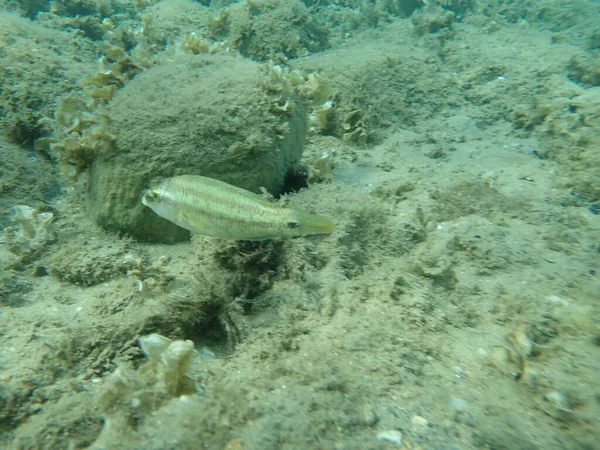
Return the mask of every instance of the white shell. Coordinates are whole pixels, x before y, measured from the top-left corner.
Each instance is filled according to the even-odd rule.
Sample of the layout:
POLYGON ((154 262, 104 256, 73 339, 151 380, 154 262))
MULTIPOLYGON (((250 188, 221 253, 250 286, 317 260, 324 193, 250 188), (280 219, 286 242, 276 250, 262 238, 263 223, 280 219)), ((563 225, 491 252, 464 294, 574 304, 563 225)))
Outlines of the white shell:
POLYGON ((139 344, 143 352, 147 356, 152 360, 160 360, 161 356, 164 352, 170 345, 172 342, 172 340, 158 334, 150 334, 150 335, 139 338, 139 344))

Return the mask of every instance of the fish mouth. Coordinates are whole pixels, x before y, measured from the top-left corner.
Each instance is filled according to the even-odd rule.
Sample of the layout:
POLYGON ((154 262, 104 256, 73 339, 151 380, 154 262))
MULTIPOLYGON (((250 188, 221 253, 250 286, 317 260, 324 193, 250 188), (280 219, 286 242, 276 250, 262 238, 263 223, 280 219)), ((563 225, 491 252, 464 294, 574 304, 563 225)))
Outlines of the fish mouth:
POLYGON ((152 196, 152 190, 147 190, 143 195, 141 199, 141 203, 146 206, 151 207, 152 204, 156 202, 152 201, 154 200, 152 196))
POLYGON ((148 192, 146 192, 142 195, 141 202, 142 204, 146 206, 149 206, 147 196, 148 198, 148 192))

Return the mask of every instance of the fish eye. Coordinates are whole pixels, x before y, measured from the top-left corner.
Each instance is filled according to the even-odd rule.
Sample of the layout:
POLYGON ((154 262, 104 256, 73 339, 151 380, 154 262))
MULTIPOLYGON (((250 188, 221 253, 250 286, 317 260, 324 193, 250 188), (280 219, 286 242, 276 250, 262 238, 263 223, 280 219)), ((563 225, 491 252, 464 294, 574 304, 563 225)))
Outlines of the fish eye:
POLYGON ((160 200, 160 194, 155 190, 149 190, 145 195, 145 197, 149 200, 156 202, 160 200))

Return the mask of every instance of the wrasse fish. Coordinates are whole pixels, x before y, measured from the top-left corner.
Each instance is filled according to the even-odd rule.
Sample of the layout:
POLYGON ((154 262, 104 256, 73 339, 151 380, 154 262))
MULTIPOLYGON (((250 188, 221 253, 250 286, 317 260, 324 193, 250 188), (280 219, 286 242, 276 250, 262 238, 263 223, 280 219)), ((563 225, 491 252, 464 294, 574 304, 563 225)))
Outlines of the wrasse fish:
POLYGON ((188 230, 209 236, 240 240, 259 240, 290 237, 311 234, 327 234, 333 232, 334 224, 326 217, 280 207, 253 193, 218 180, 196 175, 183 175, 167 179, 156 187, 148 190, 142 197, 142 203, 152 209, 156 214, 188 230))

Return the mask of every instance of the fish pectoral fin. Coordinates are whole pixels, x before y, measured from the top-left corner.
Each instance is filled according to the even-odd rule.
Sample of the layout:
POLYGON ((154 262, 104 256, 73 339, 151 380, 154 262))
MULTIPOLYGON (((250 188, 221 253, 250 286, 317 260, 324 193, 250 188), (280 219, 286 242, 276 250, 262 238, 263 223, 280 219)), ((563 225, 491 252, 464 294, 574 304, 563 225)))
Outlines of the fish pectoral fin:
POLYGON ((197 219, 193 225, 192 225, 190 221, 188 216, 183 212, 179 211, 176 216, 174 222, 178 225, 191 231, 193 231, 192 228, 193 227, 195 228, 203 225, 202 223, 198 223, 197 219))

